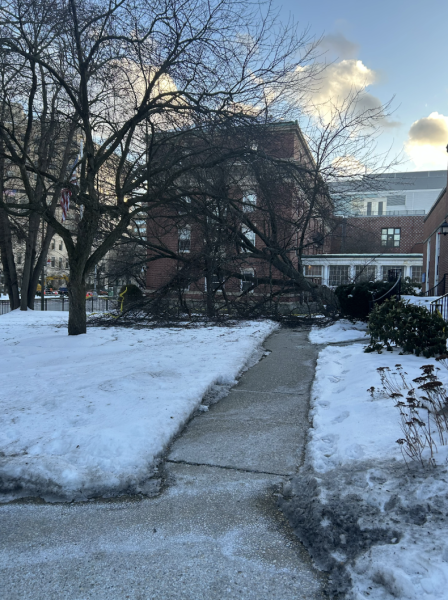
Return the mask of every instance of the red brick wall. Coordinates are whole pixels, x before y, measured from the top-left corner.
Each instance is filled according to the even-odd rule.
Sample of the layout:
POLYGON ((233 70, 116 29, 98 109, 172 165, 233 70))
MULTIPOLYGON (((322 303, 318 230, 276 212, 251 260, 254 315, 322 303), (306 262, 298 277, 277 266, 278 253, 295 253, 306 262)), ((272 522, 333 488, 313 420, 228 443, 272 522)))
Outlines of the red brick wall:
MULTIPOLYGON (((299 129, 296 125, 286 123, 274 129, 266 138, 263 145, 269 154, 281 158, 293 158, 304 163, 310 160, 299 129)), ((148 290, 152 291, 168 283, 175 274, 177 269, 177 261, 172 259, 160 259, 148 264, 146 281, 148 290)), ((154 243, 159 240, 161 245, 165 244, 176 253, 178 242, 177 226, 162 223, 163 219, 161 216, 159 224, 148 221, 147 231, 148 239, 154 243)), ((289 219, 291 215, 292 205, 292 197, 287 185, 280 186, 275 189, 275 200, 278 211, 289 219)), ((193 226, 191 232, 191 256, 202 251, 201 245, 204 238, 203 233, 198 226, 193 226)), ((266 277, 270 275, 269 266, 263 261, 256 260, 240 266, 243 268, 254 268, 256 275, 266 277)), ((283 228, 281 221, 278 225, 277 237, 281 242, 281 239, 290 240, 294 238, 288 224, 285 223, 283 228)), ((312 222, 309 227, 310 235, 314 235, 322 230, 322 225, 317 222, 312 222)), ((240 287, 240 282, 236 281, 226 284, 226 290, 238 291, 240 287)), ((323 253, 323 246, 319 242, 310 246, 310 252, 323 253)), ((191 287, 191 291, 204 291, 204 280, 200 279, 196 285, 191 287)), ((272 278, 282 278, 281 274, 273 270, 272 278)), ((256 241, 257 248, 261 242, 257 236, 256 241)), ((296 258, 295 252, 290 255, 292 259, 296 258)), ((257 202, 263 203, 262 197, 257 202)), ((261 222, 259 226, 263 229, 261 222)))
POLYGON ((380 217, 354 217, 343 219, 332 237, 331 253, 372 253, 376 252, 399 253, 421 253, 421 244, 424 238, 424 216, 384 216, 380 217), (383 228, 401 228, 400 247, 381 246, 381 234, 383 228), (355 249, 358 243, 359 250, 355 249))
POLYGON ((448 194, 445 190, 445 194, 440 199, 427 216, 424 223, 424 231, 423 264, 425 272, 427 267, 427 242, 430 238, 430 261, 429 276, 425 288, 426 291, 434 286, 434 279, 435 271, 437 238, 439 238, 440 246, 439 273, 438 278, 439 282, 445 273, 448 277, 448 235, 439 235, 439 230, 440 226, 448 217, 448 194))

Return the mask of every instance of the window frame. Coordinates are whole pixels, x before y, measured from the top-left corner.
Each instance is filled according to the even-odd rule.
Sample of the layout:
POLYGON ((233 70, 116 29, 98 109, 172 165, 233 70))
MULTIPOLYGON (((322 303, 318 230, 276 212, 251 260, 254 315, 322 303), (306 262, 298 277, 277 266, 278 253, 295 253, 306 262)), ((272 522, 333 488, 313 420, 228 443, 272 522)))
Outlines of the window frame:
POLYGON ((377 281, 377 272, 376 265, 355 265, 355 282, 357 283, 369 281, 377 281), (366 274, 363 278, 363 272, 368 273, 368 272, 372 273, 373 270, 373 278, 366 274))
MULTIPOLYGON (((241 228, 241 232, 243 236, 244 236, 250 241, 255 248, 256 246, 256 235, 254 231, 253 231, 248 227, 246 225, 242 224, 241 228)), ((245 246, 241 244, 241 251, 244 252, 251 252, 251 250, 245 246)))
POLYGON ((381 228, 381 246, 388 248, 399 248, 401 243, 401 227, 398 228, 391 227, 387 228, 381 228))
POLYGON ((257 196, 254 192, 250 191, 252 192, 246 192, 243 196, 243 212, 252 212, 256 209, 257 205, 257 196))
POLYGON ((329 265, 329 272, 328 270, 329 277, 328 281, 330 287, 335 287, 346 284, 350 283, 350 265, 329 265), (340 270, 339 276, 336 278, 333 272, 332 274, 332 269, 336 269, 340 270), (345 278, 341 271, 344 270, 345 274, 345 278))
MULTIPOLYGON (((254 288, 250 289, 255 283, 256 286, 256 283, 252 281, 246 281, 242 278, 240 281, 240 289, 243 294, 246 290, 250 294, 254 292, 254 288), (245 290, 245 284, 249 284, 246 288, 245 290)), ((246 268, 241 270, 241 272, 242 276, 247 275, 245 274, 250 275, 250 276, 255 278, 255 269, 253 268, 246 268)))
POLYGON ((184 254, 191 252, 191 226, 187 226, 183 227, 178 227, 178 252, 184 254), (184 247, 182 247, 182 242, 184 243, 184 247), (184 242, 188 242, 188 249, 186 243, 184 242), (187 234, 189 235, 184 235, 187 234))

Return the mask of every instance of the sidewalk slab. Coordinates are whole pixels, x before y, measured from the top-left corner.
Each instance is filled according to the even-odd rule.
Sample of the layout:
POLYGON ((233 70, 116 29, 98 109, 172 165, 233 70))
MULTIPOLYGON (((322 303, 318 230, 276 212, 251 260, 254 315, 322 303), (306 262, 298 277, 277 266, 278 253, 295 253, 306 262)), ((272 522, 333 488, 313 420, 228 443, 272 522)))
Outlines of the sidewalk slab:
POLYGON ((140 600, 324 600, 325 575, 314 568, 308 554, 277 507, 278 493, 286 477, 300 466, 308 428, 308 401, 317 349, 309 343, 306 331, 279 330, 266 339, 265 345, 272 353, 246 372, 228 396, 194 419, 174 443, 162 469, 165 486, 158 498, 101 500, 87 503, 53 505, 47 504, 19 503, 0 506, 0 577, 4 597, 13 600, 119 600, 128 598, 140 600))
POLYGON ((298 406, 300 399, 297 395, 242 392, 234 392, 217 404, 210 407, 208 412, 191 421, 181 437, 175 441, 168 456, 169 460, 224 466, 287 475, 294 474, 300 464, 301 448, 299 441, 303 428, 307 428, 308 422, 307 411, 298 406))
POLYGON ((63 505, 5 505, 0 512, 2 516, 1 568, 2 596, 11 600, 58 600, 62 599, 103 600, 132 598, 166 600, 273 600, 321 600, 322 576, 316 575, 306 552, 291 532, 286 521, 277 510, 274 485, 280 483, 281 478, 206 467, 168 464, 167 471, 172 483, 161 497, 139 501, 118 501, 63 505))

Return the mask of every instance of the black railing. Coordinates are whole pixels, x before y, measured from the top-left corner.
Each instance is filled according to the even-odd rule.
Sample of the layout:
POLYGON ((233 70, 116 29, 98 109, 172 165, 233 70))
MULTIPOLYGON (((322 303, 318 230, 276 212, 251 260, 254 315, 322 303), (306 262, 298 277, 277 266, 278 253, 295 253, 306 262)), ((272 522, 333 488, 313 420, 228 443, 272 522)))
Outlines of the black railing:
POLYGON ((375 294, 372 295, 372 299, 369 303, 370 309, 372 311, 376 303, 384 301, 394 296, 400 301, 401 295, 401 282, 402 278, 401 276, 401 272, 399 272, 398 277, 393 286, 384 294, 378 298, 375 297, 375 294))
POLYGON ((439 313, 444 320, 448 320, 448 294, 445 294, 430 303, 430 313, 439 313))
POLYGON ((423 295, 428 297, 431 296, 441 296, 445 294, 446 292, 446 286, 447 274, 444 274, 443 278, 433 287, 427 291, 424 292, 423 295))
MULTIPOLYGON (((117 302, 115 298, 111 297, 90 297, 86 299, 86 312, 102 312, 117 308, 117 302)), ((44 297, 44 311, 69 311, 69 299, 66 297, 44 297)), ((11 311, 9 300, 0 300, 0 315, 5 314, 11 311)), ((34 311, 41 311, 41 298, 36 298, 34 302, 34 311)))

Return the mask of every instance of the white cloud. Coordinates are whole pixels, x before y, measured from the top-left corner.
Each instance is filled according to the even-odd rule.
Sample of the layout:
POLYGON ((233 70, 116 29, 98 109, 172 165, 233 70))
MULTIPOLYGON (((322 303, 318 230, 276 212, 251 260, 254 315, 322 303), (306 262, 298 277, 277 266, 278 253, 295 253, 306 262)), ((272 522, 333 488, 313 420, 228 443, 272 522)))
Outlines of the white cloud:
MULTIPOLYGON (((308 106, 308 111, 313 115, 317 115, 325 120, 330 120, 334 112, 349 107, 359 114, 369 110, 379 109, 382 105, 381 100, 365 89, 372 84, 378 81, 379 77, 375 70, 368 68, 361 60, 347 59, 324 66, 313 89, 309 89, 306 94, 306 99, 308 106)), ((398 123, 390 121, 385 114, 381 124, 384 127, 395 127, 398 123)))
POLYGON ((324 103, 331 101, 334 103, 342 103, 351 92, 360 91, 376 81, 377 77, 375 72, 364 65, 361 60, 342 60, 341 62, 328 65, 322 74, 319 88, 313 95, 314 102, 318 104, 324 103))
POLYGON ((446 169, 447 160, 446 147, 448 143, 448 117, 433 111, 428 117, 424 117, 414 122, 411 127, 408 134, 408 139, 405 145, 405 150, 418 169, 446 169))

